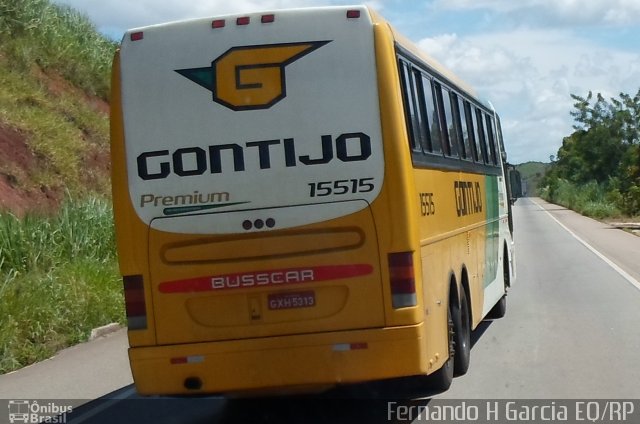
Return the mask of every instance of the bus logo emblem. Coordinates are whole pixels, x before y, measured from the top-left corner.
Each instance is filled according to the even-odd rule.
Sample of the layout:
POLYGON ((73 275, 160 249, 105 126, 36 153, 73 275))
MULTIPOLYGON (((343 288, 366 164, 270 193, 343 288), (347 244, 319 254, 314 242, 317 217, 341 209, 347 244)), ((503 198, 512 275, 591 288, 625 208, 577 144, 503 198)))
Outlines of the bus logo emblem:
POLYGON ((180 69, 176 72, 212 92, 213 96, 213 101, 234 111, 268 109, 286 97, 286 88, 285 67, 326 44, 331 41, 315 41, 265 45, 259 45, 236 47, 231 48, 213 61, 210 67, 180 69))

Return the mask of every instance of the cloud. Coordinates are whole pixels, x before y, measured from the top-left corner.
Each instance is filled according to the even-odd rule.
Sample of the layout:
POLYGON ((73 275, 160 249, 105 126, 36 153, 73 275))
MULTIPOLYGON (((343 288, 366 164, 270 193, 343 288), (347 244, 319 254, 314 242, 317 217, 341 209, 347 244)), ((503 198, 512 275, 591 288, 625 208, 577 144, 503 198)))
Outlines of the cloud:
POLYGON ((636 0, 522 0, 515 1, 511 0, 435 0, 433 7, 442 10, 485 10, 504 15, 501 19, 508 17, 513 22, 535 24, 539 26, 550 26, 563 24, 587 25, 626 26, 640 24, 640 3, 636 0))
POLYGON ((564 30, 519 30, 509 31, 471 36, 460 36, 456 34, 445 34, 420 40, 418 45, 478 90, 481 96, 491 101, 502 118, 506 142, 511 158, 516 162, 527 160, 548 160, 549 156, 556 153, 564 137, 571 134, 573 121, 569 113, 574 106, 570 94, 586 95, 589 90, 600 92, 606 97, 617 96, 621 91, 633 94, 637 92, 640 73, 640 56, 622 51, 601 48, 564 30))
POLYGON ((228 14, 271 10, 296 7, 304 7, 318 5, 320 1, 314 0, 193 0, 187 2, 180 0, 147 1, 113 0, 56 0, 57 3, 66 4, 82 12, 86 13, 99 28, 113 28, 122 31, 133 28, 172 21, 210 16, 216 16, 228 14))
MULTIPOLYGON (((353 2, 337 0, 194 0, 187 2, 180 0, 165 0, 161 1, 145 0, 132 1, 124 0, 53 0, 57 3, 69 5, 78 10, 87 14, 100 30, 107 28, 112 32, 119 31, 120 33, 132 28, 179 20, 229 14, 315 6, 338 4, 349 4, 353 2)), ((385 0, 373 0, 364 2, 378 11, 384 9, 385 0)))

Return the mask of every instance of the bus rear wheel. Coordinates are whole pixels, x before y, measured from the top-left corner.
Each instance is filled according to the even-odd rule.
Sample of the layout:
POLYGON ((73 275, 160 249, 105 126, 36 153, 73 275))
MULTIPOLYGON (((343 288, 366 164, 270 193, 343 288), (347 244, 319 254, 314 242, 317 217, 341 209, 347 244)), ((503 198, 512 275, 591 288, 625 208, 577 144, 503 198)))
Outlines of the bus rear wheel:
POLYGON ((454 376, 464 375, 468 370, 470 362, 471 337, 470 316, 469 304, 467 298, 466 291, 463 287, 460 291, 460 296, 459 307, 454 308, 453 318, 454 328, 454 339, 455 343, 454 348, 455 352, 454 359, 454 376))
POLYGON ((449 357, 448 359, 441 368, 429 376, 429 384, 435 389, 445 391, 449 389, 453 381, 454 373, 455 350, 454 331, 454 322, 452 316, 451 303, 447 309, 447 327, 448 343, 449 357))

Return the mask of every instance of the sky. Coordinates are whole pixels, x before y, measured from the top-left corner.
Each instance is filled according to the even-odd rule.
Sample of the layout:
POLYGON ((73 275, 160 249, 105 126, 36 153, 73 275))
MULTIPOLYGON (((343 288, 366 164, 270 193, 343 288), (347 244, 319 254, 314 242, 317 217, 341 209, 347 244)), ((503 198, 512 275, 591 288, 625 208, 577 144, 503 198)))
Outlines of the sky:
MULTIPOLYGON (((491 102, 501 117, 507 153, 512 164, 534 161, 548 162, 562 144, 562 139, 573 132, 573 101, 571 94, 586 96, 588 92, 601 93, 605 98, 618 97, 620 93, 636 94, 640 87, 640 0, 426 0, 422 1, 374 0, 365 2, 380 13, 398 30, 476 89, 482 98, 491 102)), ((127 29, 176 20, 297 7, 353 4, 353 1, 328 0, 165 0, 55 0, 56 3, 69 5, 87 15, 101 32, 119 41, 127 29)))

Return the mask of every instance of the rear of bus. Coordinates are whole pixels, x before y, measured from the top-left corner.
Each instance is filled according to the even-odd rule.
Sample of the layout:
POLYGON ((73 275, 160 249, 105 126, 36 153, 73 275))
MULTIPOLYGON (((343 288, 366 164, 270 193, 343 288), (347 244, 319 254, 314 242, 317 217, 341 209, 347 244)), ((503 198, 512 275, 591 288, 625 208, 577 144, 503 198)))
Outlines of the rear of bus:
MULTIPOLYGON (((375 26, 368 9, 339 7, 228 16, 154 26, 128 32, 114 63, 112 127, 113 183, 118 249, 125 290, 130 346, 129 355, 136 388, 143 394, 220 392, 362 381, 431 372, 446 359, 446 353, 428 369, 414 276, 420 263, 418 243, 406 204, 411 202, 401 168, 411 166, 403 140, 383 144, 379 88, 387 85, 377 68, 375 26)), ((398 81, 389 31, 385 29, 378 38, 391 61, 382 67, 398 81)), ((403 127, 400 114, 395 125, 403 127)))

